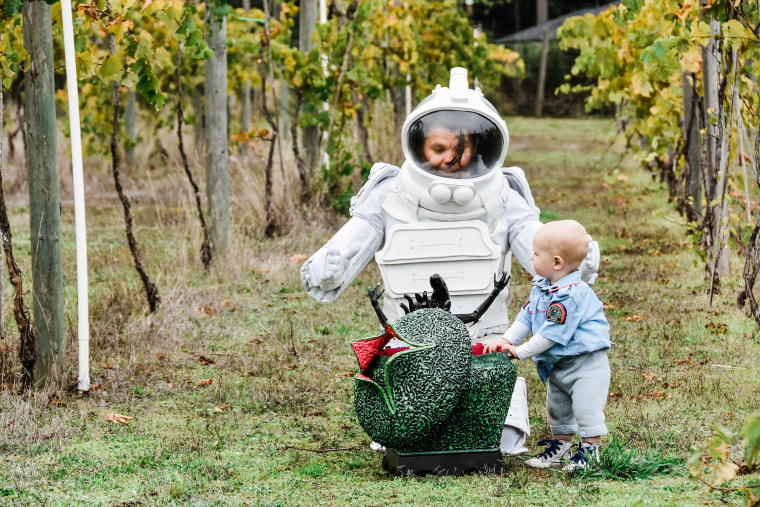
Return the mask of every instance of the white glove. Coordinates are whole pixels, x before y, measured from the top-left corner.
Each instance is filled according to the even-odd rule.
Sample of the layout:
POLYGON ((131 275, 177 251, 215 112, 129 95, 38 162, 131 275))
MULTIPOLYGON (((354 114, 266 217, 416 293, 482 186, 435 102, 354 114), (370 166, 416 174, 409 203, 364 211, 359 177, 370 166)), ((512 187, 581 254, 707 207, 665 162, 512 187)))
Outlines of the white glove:
POLYGON ((591 236, 588 234, 589 248, 588 253, 580 267, 582 280, 591 286, 595 281, 598 275, 598 271, 600 263, 600 252, 598 242, 593 240, 591 236))
POLYGON ((336 246, 327 246, 316 253, 309 266, 309 273, 311 285, 322 290, 330 290, 340 286, 343 282, 346 270, 351 260, 359 252, 359 245, 355 244, 347 252, 341 252, 336 246))

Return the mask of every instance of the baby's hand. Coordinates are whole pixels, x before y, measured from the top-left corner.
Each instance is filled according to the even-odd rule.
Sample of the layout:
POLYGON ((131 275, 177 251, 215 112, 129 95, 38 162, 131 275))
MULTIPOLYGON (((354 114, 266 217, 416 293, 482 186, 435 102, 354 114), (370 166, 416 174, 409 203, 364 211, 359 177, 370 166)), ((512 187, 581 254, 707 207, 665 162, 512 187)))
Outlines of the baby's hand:
POLYGON ((509 353, 510 357, 514 359, 519 359, 517 355, 516 349, 517 347, 516 346, 511 344, 512 343, 508 343, 504 348, 503 350, 509 353))
POLYGON ((489 343, 484 346, 484 353, 489 354, 487 353, 501 352, 506 351, 508 346, 512 345, 505 339, 502 338, 489 343))

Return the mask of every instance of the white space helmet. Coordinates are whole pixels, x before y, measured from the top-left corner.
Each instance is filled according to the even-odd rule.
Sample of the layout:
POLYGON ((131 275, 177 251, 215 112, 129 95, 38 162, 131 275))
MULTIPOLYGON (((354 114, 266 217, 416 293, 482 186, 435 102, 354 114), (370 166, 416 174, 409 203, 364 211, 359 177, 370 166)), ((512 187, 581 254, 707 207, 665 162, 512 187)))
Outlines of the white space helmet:
POLYGON ((491 103, 484 98, 480 89, 469 89, 466 69, 458 67, 451 69, 449 88, 437 86, 432 94, 422 101, 406 119, 402 129, 402 146, 407 161, 420 170, 438 176, 460 179, 476 178, 501 168, 508 150, 509 137, 506 124, 491 103))

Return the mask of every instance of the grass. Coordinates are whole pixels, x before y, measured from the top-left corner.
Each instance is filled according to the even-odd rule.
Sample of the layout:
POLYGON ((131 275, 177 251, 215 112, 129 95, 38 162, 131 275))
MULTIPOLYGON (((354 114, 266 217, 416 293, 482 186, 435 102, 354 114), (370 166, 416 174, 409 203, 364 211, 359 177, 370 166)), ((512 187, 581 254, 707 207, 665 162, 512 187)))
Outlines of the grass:
MULTIPOLYGON (((0 398, 0 505, 360 505, 695 505, 744 504, 738 495, 717 496, 681 472, 693 444, 706 440, 717 423, 736 430, 757 406, 760 333, 735 303, 742 281, 742 258, 736 257, 711 308, 707 306, 703 266, 681 219, 667 201, 667 190, 608 138, 615 124, 608 120, 540 120, 510 119, 511 145, 507 163, 525 168, 544 219, 574 218, 584 223, 601 246, 603 262, 595 289, 606 306, 614 343, 609 355, 613 374, 606 414, 612 434, 603 440, 602 467, 579 475, 526 469, 522 457, 507 457, 503 474, 415 478, 388 477, 353 414, 353 373, 357 367, 348 342, 378 332, 376 318, 363 291, 381 279, 376 266, 369 266, 334 304, 319 304, 303 294, 293 255, 313 253, 342 224, 343 217, 299 208, 294 174, 276 172, 276 215, 282 231, 275 239, 263 239, 262 166, 255 149, 248 160, 236 155, 232 160, 234 236, 229 258, 209 275, 204 273, 199 259, 200 235, 189 189, 179 166, 152 168, 147 160, 138 168, 126 172, 144 264, 163 296, 161 308, 151 316, 124 239, 123 219, 105 161, 91 160, 87 164, 92 389, 87 397, 76 392, 75 279, 73 252, 73 207, 68 189, 62 189, 68 322, 68 381, 63 386, 19 395, 14 387, 17 339, 12 318, 6 316, 0 350, 3 377, 0 398), (126 425, 105 420, 110 412, 134 417, 126 425)), ((549 436, 544 400, 545 390, 530 362, 520 362, 517 371, 527 379, 532 434, 528 446, 549 436)), ((8 198, 18 263, 28 273, 29 232, 23 185, 17 183, 8 198)), ((516 302, 527 298, 530 279, 516 266, 512 282, 516 302)), ((11 316, 7 283, 3 313, 11 316)))
MULTIPOLYGON (((600 451, 598 460, 589 460, 589 469, 578 469, 577 474, 580 478, 588 480, 601 479, 609 479, 634 481, 639 480, 649 480, 657 476, 669 475, 678 476, 683 475, 685 471, 682 460, 675 456, 663 456, 661 451, 649 455, 639 456, 634 448, 626 448, 617 435, 613 432, 607 440, 606 444, 600 451)), ((662 447, 666 446, 668 440, 664 438, 662 447)))

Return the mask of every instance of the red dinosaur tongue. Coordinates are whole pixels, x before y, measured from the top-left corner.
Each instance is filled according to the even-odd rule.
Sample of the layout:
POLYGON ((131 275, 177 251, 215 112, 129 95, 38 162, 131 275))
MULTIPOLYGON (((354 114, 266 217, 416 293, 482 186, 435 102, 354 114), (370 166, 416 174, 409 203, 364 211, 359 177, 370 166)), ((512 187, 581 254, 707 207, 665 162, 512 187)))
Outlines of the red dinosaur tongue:
POLYGON ((372 361, 392 338, 397 336, 387 324, 385 333, 377 338, 358 341, 351 343, 359 364, 362 374, 366 373, 372 361))

